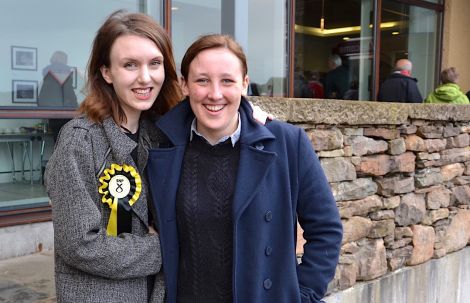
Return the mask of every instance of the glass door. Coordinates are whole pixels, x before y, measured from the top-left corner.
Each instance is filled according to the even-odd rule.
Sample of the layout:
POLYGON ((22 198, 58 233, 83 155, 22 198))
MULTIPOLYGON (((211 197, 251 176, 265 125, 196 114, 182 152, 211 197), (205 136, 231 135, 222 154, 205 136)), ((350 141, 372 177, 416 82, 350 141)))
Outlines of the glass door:
POLYGON ((373 0, 315 0, 309 1, 301 0, 296 2, 295 15, 295 36, 294 97, 303 97, 358 100, 371 100, 371 87, 373 56, 373 0))

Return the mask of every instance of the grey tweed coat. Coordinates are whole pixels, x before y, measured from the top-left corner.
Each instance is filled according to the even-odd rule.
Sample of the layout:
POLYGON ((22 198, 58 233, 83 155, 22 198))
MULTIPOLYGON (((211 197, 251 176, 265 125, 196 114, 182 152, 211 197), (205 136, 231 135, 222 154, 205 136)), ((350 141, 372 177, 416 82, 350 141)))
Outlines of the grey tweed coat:
POLYGON ((144 183, 140 197, 133 206, 132 221, 132 234, 124 233, 116 237, 106 236, 106 229, 110 213, 109 206, 101 202, 101 197, 98 191, 99 184, 98 176, 104 168, 108 168, 112 163, 129 164, 136 168, 145 182, 144 171, 148 154, 147 150, 157 144, 157 134, 152 122, 145 120, 141 120, 138 150, 138 163, 134 163, 130 154, 137 144, 125 135, 110 117, 100 124, 91 122, 84 117, 73 119, 62 128, 53 154, 48 162, 45 174, 45 180, 48 194, 52 203, 55 249, 55 273, 57 302, 97 302, 101 303, 112 302, 163 302, 164 294, 163 275, 159 274, 162 262, 158 235, 148 235, 147 189, 144 183), (152 294, 148 295, 148 276, 157 274, 152 294))

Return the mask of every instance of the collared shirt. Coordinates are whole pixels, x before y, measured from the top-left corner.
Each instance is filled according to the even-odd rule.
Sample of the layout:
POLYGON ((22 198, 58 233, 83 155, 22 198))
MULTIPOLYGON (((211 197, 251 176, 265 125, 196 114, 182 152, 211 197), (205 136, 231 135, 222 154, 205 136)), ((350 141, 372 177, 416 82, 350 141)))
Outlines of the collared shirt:
POLYGON ((226 141, 230 137, 231 141, 233 147, 237 143, 240 138, 241 130, 241 122, 240 115, 238 112, 238 124, 237 128, 234 133, 230 135, 224 136, 218 140, 215 144, 211 144, 209 140, 202 135, 201 133, 197 131, 197 126, 196 128, 197 123, 197 119, 195 117, 193 120, 191 125, 190 140, 191 142, 193 138, 193 133, 203 138, 210 144, 214 146, 220 143, 226 141))

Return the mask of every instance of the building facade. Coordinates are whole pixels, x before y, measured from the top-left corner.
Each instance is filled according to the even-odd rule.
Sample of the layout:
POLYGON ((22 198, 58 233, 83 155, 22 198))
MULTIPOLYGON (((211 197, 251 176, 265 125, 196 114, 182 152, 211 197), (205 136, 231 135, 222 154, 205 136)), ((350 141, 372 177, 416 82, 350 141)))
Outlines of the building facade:
POLYGON ((226 33, 234 36, 243 47, 247 55, 251 83, 250 95, 375 100, 379 85, 392 70, 396 59, 408 58, 414 63, 413 76, 418 78, 420 90, 424 97, 437 85, 441 68, 455 66, 460 70, 462 90, 470 90, 470 62, 466 47, 470 46, 470 2, 463 0, 226 0, 121 0, 112 1, 7 0, 0 3, 0 24, 3 30, 0 35, 0 170, 0 227, 23 223, 50 220, 50 210, 41 178, 44 166, 53 149, 54 140, 60 126, 75 114, 74 110, 85 97, 85 72, 93 38, 98 28, 109 14, 118 9, 146 13, 162 24, 171 35, 178 69, 185 50, 199 35, 206 33, 226 33), (334 54, 340 59, 346 75, 345 94, 331 94, 326 90, 325 81, 330 67, 327 60, 334 54))

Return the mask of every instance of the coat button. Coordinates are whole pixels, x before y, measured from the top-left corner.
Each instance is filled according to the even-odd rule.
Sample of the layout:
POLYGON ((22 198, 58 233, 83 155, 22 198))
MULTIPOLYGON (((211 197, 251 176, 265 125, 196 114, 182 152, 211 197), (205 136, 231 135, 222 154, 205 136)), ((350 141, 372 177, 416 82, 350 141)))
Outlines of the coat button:
POLYGON ((263 150, 264 149, 264 145, 261 143, 259 143, 255 145, 255 148, 259 150, 263 150))
POLYGON ((272 213, 271 211, 267 211, 265 214, 265 221, 268 222, 272 221, 272 213))
POLYGON ((272 281, 270 279, 266 279, 265 281, 264 279, 263 285, 266 290, 269 290, 272 286, 272 281))
POLYGON ((272 253, 272 247, 268 246, 266 246, 265 253, 266 256, 270 256, 272 253))

